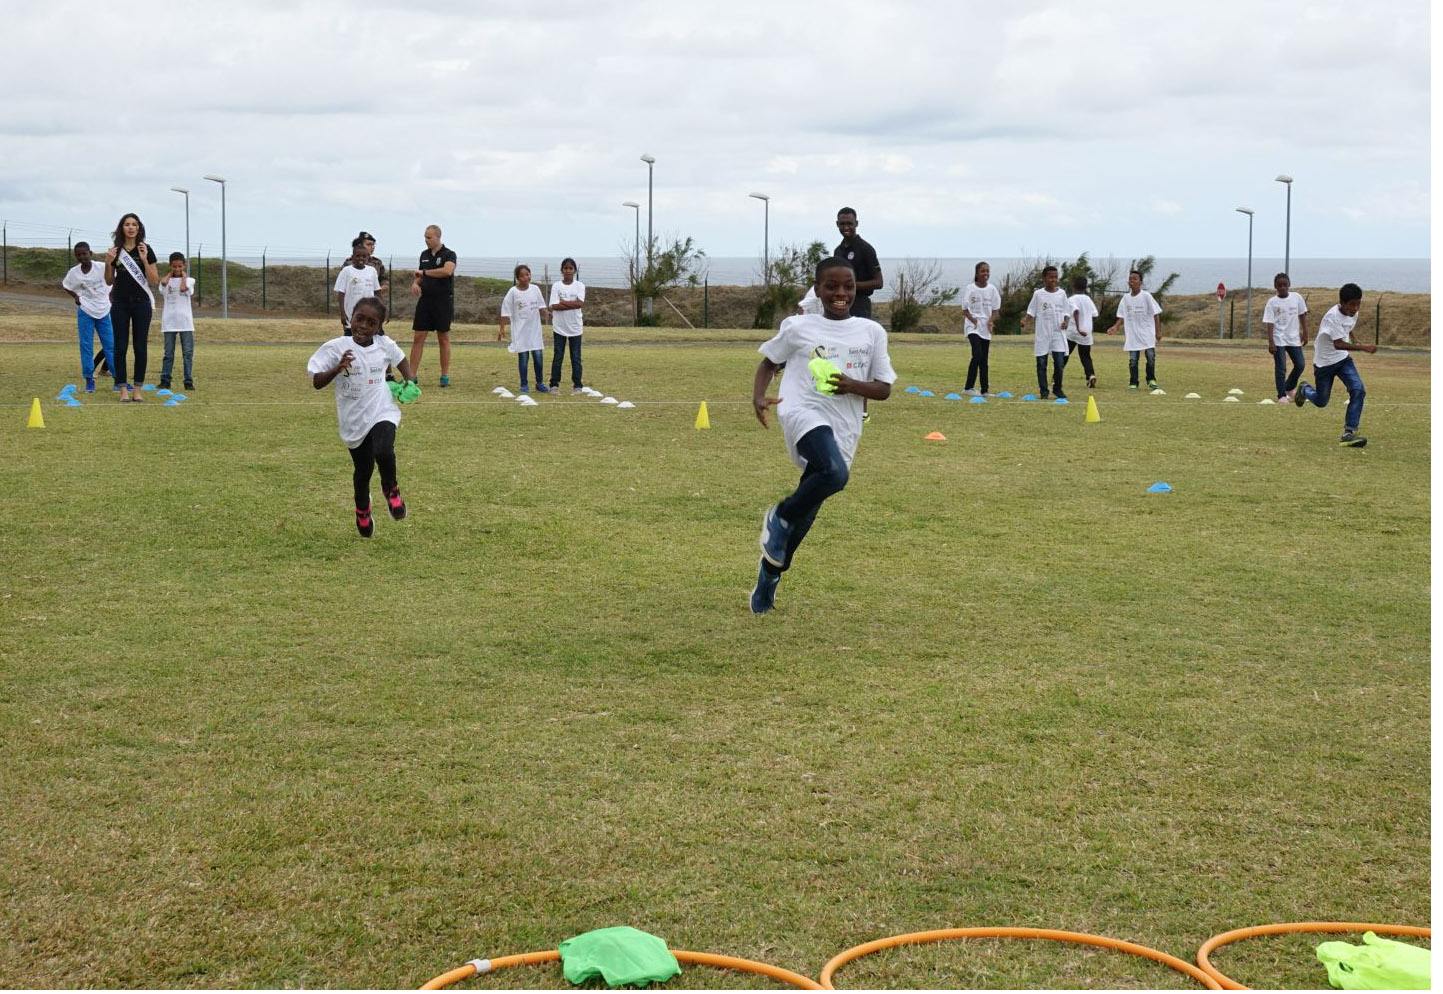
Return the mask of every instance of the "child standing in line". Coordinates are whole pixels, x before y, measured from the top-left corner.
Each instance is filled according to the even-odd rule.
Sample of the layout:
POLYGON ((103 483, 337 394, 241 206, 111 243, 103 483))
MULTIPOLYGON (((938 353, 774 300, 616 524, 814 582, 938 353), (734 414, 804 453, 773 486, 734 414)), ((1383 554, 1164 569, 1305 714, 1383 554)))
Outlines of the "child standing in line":
POLYGON ((1096 377, 1091 355, 1091 350, 1094 343, 1093 334, 1094 319, 1098 316, 1098 309, 1087 292, 1088 282, 1085 276, 1077 275, 1072 282, 1073 293, 1068 302, 1072 320, 1067 334, 1069 358, 1074 350, 1078 351, 1086 381, 1086 388, 1091 389, 1096 388, 1096 377))
POLYGON ((357 301, 351 313, 350 335, 327 340, 310 358, 307 368, 318 391, 334 381, 339 434, 352 455, 356 526, 362 538, 370 538, 374 531, 369 487, 374 468, 379 467, 383 490, 392 519, 405 519, 407 511, 399 490, 394 449, 395 435, 402 416, 384 376, 388 364, 398 367, 414 397, 420 394, 408 362, 400 347, 384 333, 385 306, 379 298, 372 296, 357 301))
POLYGON ((95 393, 93 344, 94 338, 99 337, 106 364, 119 383, 114 357, 113 332, 110 315, 111 307, 111 287, 105 281, 103 267, 94 264, 91 247, 82 240, 74 246, 74 255, 78 263, 68 271, 61 285, 75 299, 81 369, 87 393, 95 393))
POLYGON ((361 235, 352 241, 353 254, 339 271, 334 286, 337 296, 343 335, 349 333, 351 312, 358 300, 379 295, 381 285, 376 268, 369 264, 370 256, 366 241, 361 235))
POLYGON ((572 395, 579 395, 583 393, 581 350, 583 326, 582 308, 585 302, 586 286, 577 278, 578 268, 574 259, 566 258, 561 263, 562 282, 552 284, 549 301, 553 324, 553 341, 554 349, 550 380, 550 390, 559 390, 565 352, 569 347, 573 385, 572 395))
POLYGON ((1268 349, 1274 360, 1275 383, 1278 403, 1292 399, 1304 366, 1303 348, 1307 341, 1306 313, 1307 306, 1301 295, 1290 293, 1290 279, 1286 273, 1278 273, 1274 281, 1276 295, 1268 300, 1265 306, 1262 321, 1268 333, 1268 349), (1292 364, 1291 372, 1284 376, 1289 358, 1292 364))
POLYGON ((823 502, 846 487, 853 457, 862 432, 863 399, 887 400, 896 377, 888 355, 886 331, 872 319, 851 316, 858 281, 848 261, 834 257, 818 263, 814 284, 824 313, 793 316, 783 322, 777 335, 759 348, 762 356, 753 379, 754 414, 765 429, 768 409, 780 404, 779 417, 791 460, 804 471, 796 491, 765 512, 760 541, 762 551, 757 581, 749 599, 752 613, 768 613, 774 606, 776 587, 812 525, 823 502), (778 398, 765 396, 771 381, 785 367, 778 398))
POLYGON ((502 303, 497 340, 504 341, 509 327, 512 332, 508 351, 517 354, 521 394, 529 394, 527 368, 528 356, 534 365, 537 392, 549 393, 542 376, 544 349, 542 325, 551 320, 545 298, 538 287, 531 284, 531 270, 524 264, 518 264, 513 271, 515 285, 507 291, 502 303))
POLYGON ((159 282, 163 305, 161 323, 164 345, 160 389, 170 389, 176 339, 180 339, 183 359, 184 389, 188 391, 194 390, 193 369, 194 324, 191 301, 195 284, 186 276, 186 258, 182 252, 172 252, 169 258, 170 271, 159 282))
POLYGON ((971 357, 966 378, 964 393, 973 396, 989 395, 989 361, 990 345, 998 311, 1001 307, 1001 295, 997 288, 990 284, 990 265, 986 262, 978 262, 974 268, 974 284, 966 288, 963 298, 963 329, 971 348, 971 357))
POLYGON ((1140 352, 1146 356, 1146 380, 1150 390, 1159 389, 1155 376, 1156 346, 1160 333, 1160 318, 1161 308, 1149 292, 1142 289, 1142 277, 1140 271, 1134 270, 1129 273, 1128 282, 1129 292, 1120 298, 1117 320, 1107 333, 1111 334, 1121 326, 1124 330, 1124 347, 1129 356, 1129 391, 1139 389, 1138 372, 1140 352))
POLYGON ((1316 390, 1305 381, 1298 385, 1293 398, 1296 405, 1301 408, 1310 401, 1319 408, 1328 406, 1334 379, 1341 379, 1349 394, 1344 430, 1338 444, 1343 447, 1365 447, 1368 439, 1358 434, 1366 391, 1350 354, 1355 351, 1376 354, 1376 346, 1350 343, 1350 334, 1355 325, 1363 296, 1361 288, 1352 282, 1340 288, 1339 303, 1330 309, 1320 322, 1314 341, 1314 371, 1317 382, 1316 390))
POLYGON ((1053 364, 1052 391, 1058 399, 1067 399, 1063 390, 1062 375, 1068 356, 1065 334, 1070 322, 1070 304, 1066 293, 1058 286, 1059 276, 1058 266, 1048 264, 1043 271, 1044 287, 1035 290, 1021 323, 1024 331, 1029 319, 1035 323, 1034 352, 1040 397, 1044 400, 1049 399, 1047 372, 1048 355, 1053 364))

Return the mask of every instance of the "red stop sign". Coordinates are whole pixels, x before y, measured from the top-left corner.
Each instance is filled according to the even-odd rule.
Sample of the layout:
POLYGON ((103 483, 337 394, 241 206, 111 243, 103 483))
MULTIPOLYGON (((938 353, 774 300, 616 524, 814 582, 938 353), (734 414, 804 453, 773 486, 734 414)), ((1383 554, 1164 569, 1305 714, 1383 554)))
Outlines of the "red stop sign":
POLYGON ((1225 299, 1227 291, 1224 283, 1220 282, 1219 283, 1216 290, 1217 298, 1221 301, 1225 299))

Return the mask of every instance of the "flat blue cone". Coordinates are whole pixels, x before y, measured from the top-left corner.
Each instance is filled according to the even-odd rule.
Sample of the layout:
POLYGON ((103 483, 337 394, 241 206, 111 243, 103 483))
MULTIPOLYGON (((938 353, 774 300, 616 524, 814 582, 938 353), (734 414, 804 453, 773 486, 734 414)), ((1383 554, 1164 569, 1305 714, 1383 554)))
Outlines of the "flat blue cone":
POLYGON ((166 389, 161 389, 156 391, 157 396, 173 396, 173 391, 166 389))
POLYGON ((187 396, 182 393, 173 393, 171 399, 180 402, 187 400, 187 396))
POLYGON ((155 385, 147 383, 141 386, 142 391, 155 391, 156 389, 155 385))
POLYGON ((926 397, 930 397, 935 396, 933 392, 929 390, 922 390, 920 396, 926 397))
POLYGON ((1055 404, 1068 404, 1069 400, 1066 398, 1056 398, 1054 401, 1055 404))
POLYGON ((960 400, 961 396, 957 393, 953 392, 947 394, 945 398, 947 400, 960 400))
POLYGON ((1166 482, 1158 482, 1149 487, 1147 493, 1169 493, 1173 492, 1173 488, 1166 482))
POLYGON ((978 404, 988 403, 987 402, 986 398, 981 396, 975 396, 970 398, 969 403, 978 404))
POLYGON ((72 398, 72 395, 61 391, 54 399, 58 402, 63 403, 72 398))
POLYGON ((1023 401, 1036 401, 1037 397, 1032 394, 1024 394, 1021 399, 1023 401))
POLYGON ((65 385, 60 391, 60 395, 65 395, 74 393, 78 387, 73 383, 65 385))
POLYGON ((66 406, 71 407, 82 407, 85 405, 72 396, 67 396, 66 401, 66 406))
POLYGON ((1012 398, 1013 396, 1010 392, 1004 391, 996 395, 1000 398, 1012 398))
POLYGON ((180 402, 174 397, 172 397, 164 402, 162 406, 173 407, 180 406, 180 402))
POLYGON ((914 385, 906 388, 905 392, 910 393, 920 393, 921 389, 914 385))

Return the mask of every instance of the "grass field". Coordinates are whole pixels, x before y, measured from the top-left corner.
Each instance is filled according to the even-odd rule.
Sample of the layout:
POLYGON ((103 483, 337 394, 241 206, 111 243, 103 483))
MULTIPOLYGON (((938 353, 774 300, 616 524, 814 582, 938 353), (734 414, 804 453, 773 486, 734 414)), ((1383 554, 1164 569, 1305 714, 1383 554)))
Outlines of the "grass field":
MULTIPOLYGON (((796 482, 778 432, 757 426, 746 403, 757 356, 752 344, 591 344, 587 380, 638 407, 625 412, 567 396, 525 410, 488 392, 514 382, 514 360, 497 346, 458 348, 453 390, 436 390, 434 351, 398 436, 399 473, 412 516, 358 539, 332 397, 305 380, 306 345, 217 345, 200 335, 194 398, 178 409, 116 403, 108 392, 71 411, 50 400, 76 374, 74 345, 0 344, 0 439, 9 463, 0 529, 0 986, 409 987, 469 958, 543 949, 588 928, 631 923, 682 947, 761 959, 811 976, 844 947, 897 932, 970 925, 1036 925, 1126 938, 1188 959, 1209 935, 1245 924, 1326 919, 1427 924, 1429 902, 1429 361, 1427 355, 1364 355, 1367 450, 1338 450, 1343 395, 1326 411, 1257 406, 1271 391, 1271 365, 1254 350, 1164 346, 1158 360, 1166 397, 1127 394, 1122 353, 1100 347, 1102 424, 1083 425, 1083 405, 944 402, 966 368, 962 345, 894 343, 899 388, 868 425, 848 489, 826 505, 768 617, 748 613, 761 511, 796 482), (26 430, 27 407, 38 393, 48 427, 26 430), (699 400, 708 400, 712 430, 692 429, 699 400)), ((972 942, 897 951, 863 959, 838 973, 840 986, 1192 987, 1187 978, 1113 952, 1021 942, 972 942)), ((1217 955, 1217 966, 1252 986, 1322 987, 1312 939, 1251 940, 1217 955)), ((1008 341, 994 350, 993 389, 1030 390, 1031 349, 1008 341)), ((537 966, 461 986, 557 986, 560 972, 537 966)), ((691 967, 669 987, 750 986, 758 979, 691 967)))

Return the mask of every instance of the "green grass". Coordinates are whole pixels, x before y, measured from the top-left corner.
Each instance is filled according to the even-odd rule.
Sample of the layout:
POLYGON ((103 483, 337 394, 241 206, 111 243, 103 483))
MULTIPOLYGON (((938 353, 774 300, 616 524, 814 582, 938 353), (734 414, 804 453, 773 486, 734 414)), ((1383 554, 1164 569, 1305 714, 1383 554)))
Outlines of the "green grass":
MULTIPOLYGON (((398 432, 399 468, 412 517, 357 538, 331 392, 313 392, 302 370, 310 347, 217 345, 199 341, 194 399, 179 409, 119 404, 106 393, 71 411, 50 400, 74 376, 75 346, 1 344, 0 430, 9 481, 0 521, 0 983, 5 986, 320 987, 412 986, 469 958, 545 948, 588 928, 631 923, 681 947, 756 958, 811 975, 844 947, 897 932, 970 925, 1032 925, 1114 935, 1189 959, 1207 936, 1242 925, 1307 919, 1429 921, 1428 357, 1363 357, 1368 450, 1336 449, 1343 411, 1256 406, 1272 387, 1267 358, 1234 350, 1165 348, 1158 359, 1167 397, 1128 395, 1120 352, 1100 348, 1102 424, 1084 426, 1082 405, 944 402, 965 369, 964 346, 897 343, 898 392, 875 408, 847 490, 827 504, 767 618, 747 612, 761 509, 795 485, 778 431, 758 427, 748 404, 755 345, 589 345, 588 380, 639 407, 628 412, 562 396, 527 411, 488 392, 515 379, 514 360, 497 346, 457 349, 452 391, 428 386, 398 432), (23 427, 33 394, 45 405, 44 431, 23 427), (901 393, 912 382, 938 391, 934 400, 901 393), (713 429, 691 428, 705 398, 713 429)), ((978 941, 890 951, 843 968, 840 986, 1193 986, 1159 965, 1095 949, 978 941)), ((1221 952, 1218 966, 1255 986, 1321 987, 1308 942, 1263 938, 1221 952)), ((1031 350, 1010 341, 994 349, 994 389, 1029 390, 1031 350)), ((462 986, 558 986, 560 972, 537 966, 462 986)), ((692 968, 670 986, 767 985, 754 978, 692 968)))

